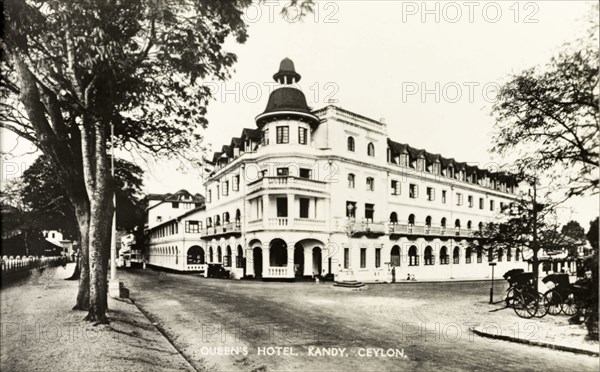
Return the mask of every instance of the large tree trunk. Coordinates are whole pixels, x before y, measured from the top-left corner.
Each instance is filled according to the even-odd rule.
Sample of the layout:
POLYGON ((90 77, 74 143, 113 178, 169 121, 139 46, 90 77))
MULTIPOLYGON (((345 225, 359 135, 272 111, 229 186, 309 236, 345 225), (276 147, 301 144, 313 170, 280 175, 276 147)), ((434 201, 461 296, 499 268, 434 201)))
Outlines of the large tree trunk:
POLYGON ((106 313, 107 307, 107 264, 108 258, 106 252, 109 252, 111 233, 111 208, 107 208, 106 204, 112 205, 110 198, 102 197, 92 203, 89 233, 89 277, 90 281, 89 285, 90 293, 89 308, 86 320, 94 321, 98 323, 107 323, 106 313))
POLYGON ((90 281, 89 258, 89 232, 90 216, 87 206, 78 206, 76 209, 78 222, 80 231, 80 256, 78 264, 80 272, 79 275, 79 286, 76 303, 73 309, 76 310, 88 310, 90 301, 90 281))
POLYGON ((90 201, 89 248, 90 297, 88 313, 85 319, 98 323, 109 323, 106 316, 108 288, 107 265, 109 256, 111 240, 112 216, 114 208, 112 197, 112 180, 108 165, 108 157, 106 151, 106 127, 101 120, 94 118, 89 118, 93 123, 84 121, 84 126, 82 130, 82 141, 84 177, 90 201))

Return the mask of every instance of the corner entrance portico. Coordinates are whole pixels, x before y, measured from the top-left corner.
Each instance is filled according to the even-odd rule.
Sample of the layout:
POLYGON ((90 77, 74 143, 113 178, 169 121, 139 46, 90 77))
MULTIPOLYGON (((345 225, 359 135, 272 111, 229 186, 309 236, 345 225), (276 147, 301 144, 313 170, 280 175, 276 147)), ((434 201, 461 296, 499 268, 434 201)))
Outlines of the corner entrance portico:
POLYGON ((304 239, 292 245, 279 238, 275 238, 269 243, 269 247, 265 249, 262 253, 264 272, 262 277, 266 279, 291 279, 303 277, 311 277, 324 274, 323 269, 323 242, 315 239, 304 239))

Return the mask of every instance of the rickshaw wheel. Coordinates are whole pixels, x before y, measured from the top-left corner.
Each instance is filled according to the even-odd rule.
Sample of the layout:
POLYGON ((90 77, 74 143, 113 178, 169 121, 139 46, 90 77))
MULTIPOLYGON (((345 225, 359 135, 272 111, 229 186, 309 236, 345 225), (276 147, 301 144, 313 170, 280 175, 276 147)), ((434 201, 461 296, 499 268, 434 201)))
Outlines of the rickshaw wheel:
POLYGON ((507 291, 506 293, 505 302, 505 306, 508 307, 513 307, 514 305, 515 297, 514 287, 510 287, 507 291))
POLYGON ((577 307, 574 293, 569 293, 566 300, 564 302, 562 306, 562 310, 565 315, 572 316, 576 314, 577 312, 577 307))
POLYGON ((559 292, 555 290, 550 290, 544 294, 545 300, 545 305, 547 308, 547 312, 551 315, 559 315, 562 310, 562 305, 563 299, 559 292))
POLYGON ((536 308, 536 312, 533 316, 540 318, 544 317, 548 312, 548 308, 545 296, 541 293, 538 293, 537 297, 536 308))
POLYGON ((531 318, 536 312, 537 302, 536 298, 532 295, 528 293, 524 293, 515 295, 513 304, 515 313, 522 318, 531 318))

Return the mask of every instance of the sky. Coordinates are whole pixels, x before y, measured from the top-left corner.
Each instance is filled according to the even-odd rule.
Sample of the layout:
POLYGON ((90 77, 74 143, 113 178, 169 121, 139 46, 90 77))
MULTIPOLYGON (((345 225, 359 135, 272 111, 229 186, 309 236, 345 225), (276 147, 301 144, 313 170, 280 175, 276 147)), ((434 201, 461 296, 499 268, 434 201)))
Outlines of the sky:
MULTIPOLYGON (((209 126, 205 132, 205 142, 217 150, 245 128, 255 128, 254 118, 264 110, 273 81, 272 77, 284 57, 291 58, 302 78, 299 84, 311 107, 319 108, 331 103, 367 117, 386 120, 390 139, 459 160, 484 165, 504 160, 490 154, 493 119, 490 115, 496 90, 509 76, 529 67, 546 63, 564 44, 583 34, 592 2, 578 1, 544 1, 530 2, 502 1, 490 2, 384 1, 317 1, 314 13, 299 21, 291 10, 287 20, 279 14, 285 2, 270 1, 249 8, 244 16, 249 25, 249 39, 243 46, 229 40, 227 49, 237 54, 238 61, 228 82, 206 82, 217 93, 208 108, 209 126)), ((193 193, 202 191, 202 180, 194 169, 182 166, 178 160, 138 160, 146 170, 145 191, 155 193, 173 192, 184 187, 193 193)), ((598 197, 571 200, 563 212, 562 219, 576 219, 587 229, 589 221, 598 215, 598 197)), ((16 162, 29 163, 32 155, 14 158, 16 162)), ((22 143, 14 153, 25 152, 27 147, 22 143)), ((3 135, 3 151, 12 146, 7 141, 3 135)))

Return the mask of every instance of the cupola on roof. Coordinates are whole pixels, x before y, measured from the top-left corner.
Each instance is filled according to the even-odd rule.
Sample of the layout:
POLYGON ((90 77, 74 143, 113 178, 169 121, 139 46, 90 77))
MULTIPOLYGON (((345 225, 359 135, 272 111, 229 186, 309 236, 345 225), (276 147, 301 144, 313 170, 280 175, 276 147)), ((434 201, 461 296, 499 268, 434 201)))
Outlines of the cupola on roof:
POLYGON ((295 70, 294 64, 292 60, 286 57, 281 61, 279 71, 273 75, 273 79, 281 84, 292 84, 296 82, 300 81, 301 77, 295 70))

